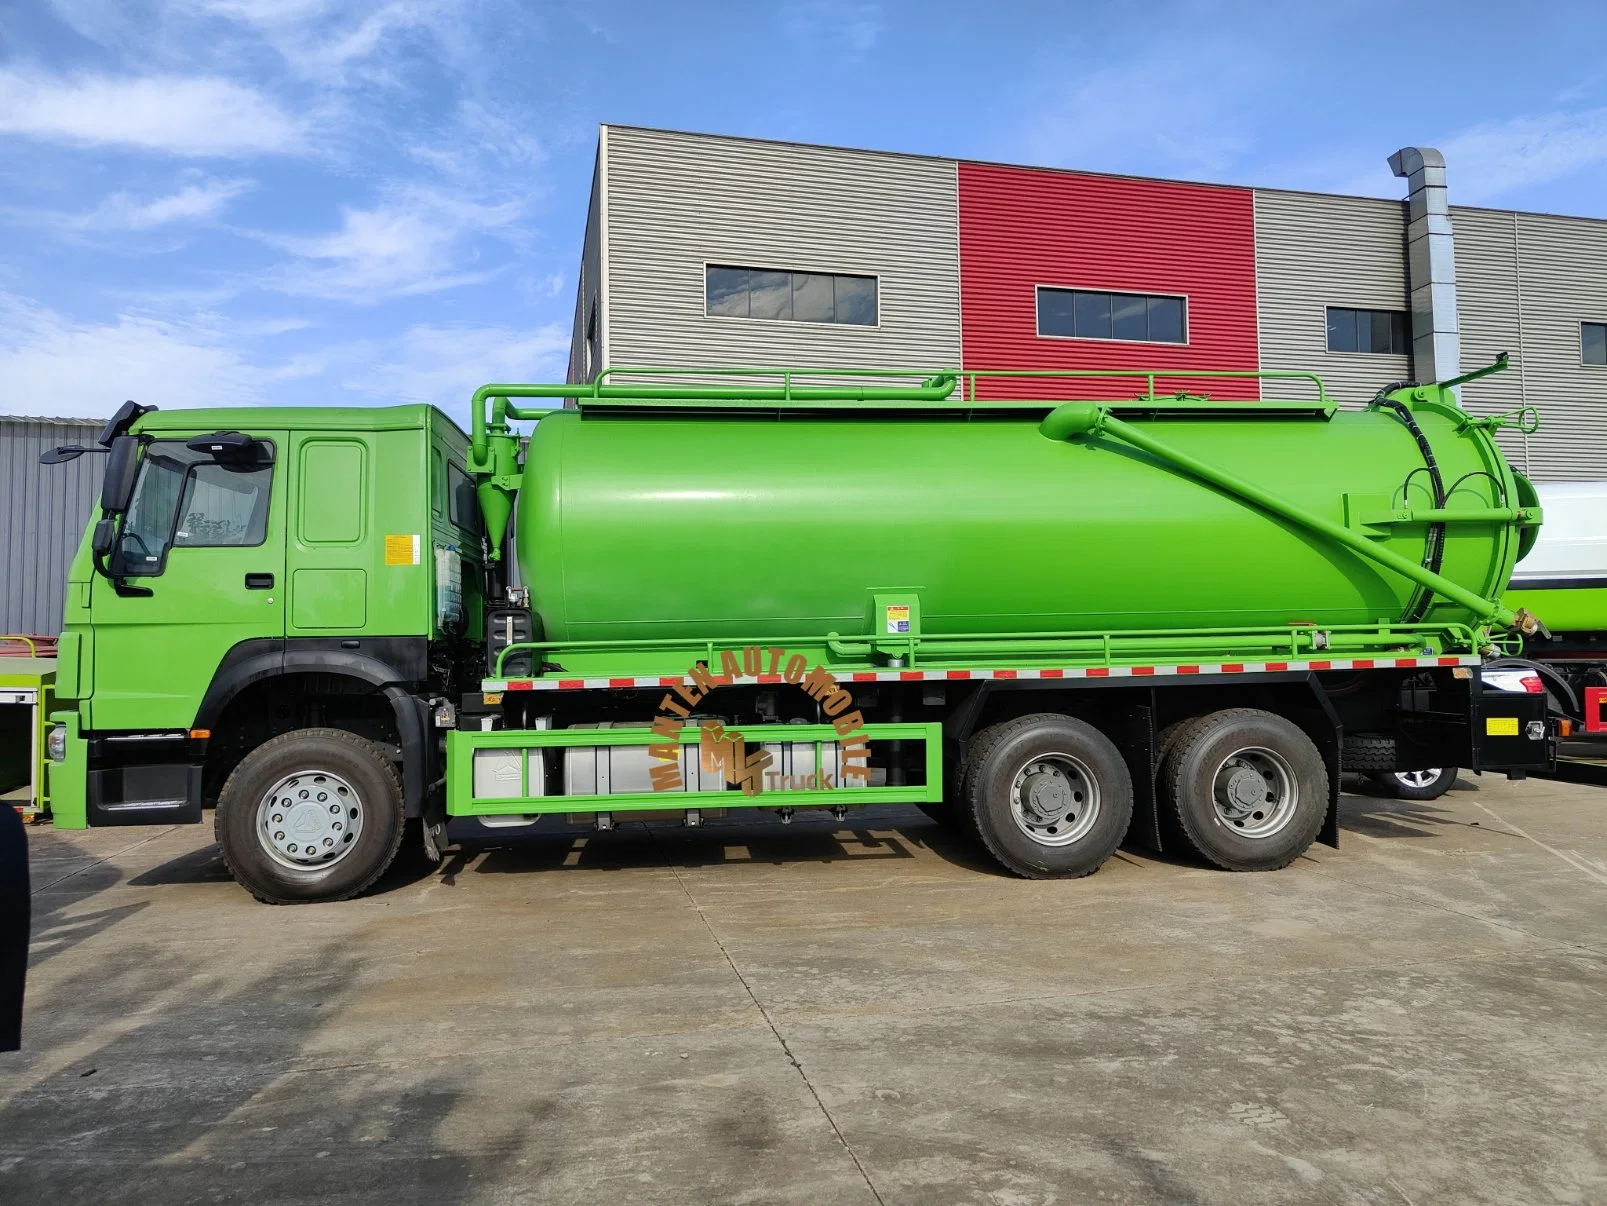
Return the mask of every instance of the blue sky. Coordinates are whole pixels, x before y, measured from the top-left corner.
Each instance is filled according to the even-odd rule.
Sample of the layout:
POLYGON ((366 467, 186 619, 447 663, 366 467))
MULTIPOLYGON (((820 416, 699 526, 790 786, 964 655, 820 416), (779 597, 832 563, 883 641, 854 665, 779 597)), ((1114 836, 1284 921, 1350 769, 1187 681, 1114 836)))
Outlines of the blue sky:
POLYGON ((1082 2, 872 3, 814 0, 769 4, 394 0, 17 0, 0 8, 0 413, 105 415, 126 397, 161 405, 433 401, 462 416, 471 389, 487 380, 562 379, 597 125, 607 121, 1257 185, 1400 196, 1383 159, 1401 144, 1437 144, 1448 156, 1453 202, 1607 216, 1607 4, 1082 2))

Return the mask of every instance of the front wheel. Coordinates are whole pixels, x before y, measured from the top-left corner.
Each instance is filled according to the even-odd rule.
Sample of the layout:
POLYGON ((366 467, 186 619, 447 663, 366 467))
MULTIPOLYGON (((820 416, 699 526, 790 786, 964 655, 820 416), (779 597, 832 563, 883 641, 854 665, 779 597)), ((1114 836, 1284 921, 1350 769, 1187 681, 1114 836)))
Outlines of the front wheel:
POLYGON ((225 862, 234 877, 261 902, 279 904, 346 899, 370 887, 395 859, 405 828, 402 787, 394 766, 375 744, 341 729, 302 729, 273 738, 248 754, 229 775, 220 794, 214 828, 225 862))
POLYGON ((962 805, 973 829, 991 854, 1009 871, 1026 878, 1072 878, 1092 874, 1112 855, 1125 834, 1132 816, 1133 788, 1127 764, 1111 741, 1087 723, 1061 714, 1033 714, 992 726, 976 738, 962 789, 962 805))

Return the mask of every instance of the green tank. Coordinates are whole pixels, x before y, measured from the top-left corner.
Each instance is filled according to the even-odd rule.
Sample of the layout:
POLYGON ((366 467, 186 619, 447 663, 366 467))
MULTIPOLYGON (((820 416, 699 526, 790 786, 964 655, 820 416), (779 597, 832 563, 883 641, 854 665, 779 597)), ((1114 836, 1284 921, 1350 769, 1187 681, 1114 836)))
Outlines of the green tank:
POLYGON ((792 640, 889 632, 885 600, 904 600, 923 634, 1125 633, 1161 630, 1489 622, 1464 603, 1433 593, 1328 534, 1202 479, 1200 465, 1221 471, 1416 567, 1426 563, 1479 601, 1498 599, 1535 530, 1534 489, 1505 462, 1487 426, 1453 407, 1447 388, 1401 390, 1402 408, 1353 411, 1291 403, 1212 404, 1203 400, 1098 404, 1119 422, 1093 429, 1045 420, 1046 405, 928 408, 709 405, 695 410, 601 402, 544 415, 530 438, 517 505, 516 543, 520 572, 549 641, 792 640), (1409 420, 1418 426, 1447 494, 1437 510, 1431 474, 1409 420))

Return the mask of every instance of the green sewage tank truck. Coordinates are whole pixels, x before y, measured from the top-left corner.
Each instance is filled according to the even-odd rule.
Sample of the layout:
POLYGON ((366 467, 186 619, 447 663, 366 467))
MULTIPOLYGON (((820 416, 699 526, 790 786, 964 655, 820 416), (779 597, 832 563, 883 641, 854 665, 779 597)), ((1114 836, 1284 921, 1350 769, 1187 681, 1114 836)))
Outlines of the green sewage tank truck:
POLYGON ((1033 878, 1093 873, 1123 841, 1189 851, 1226 870, 1283 868, 1317 839, 1336 843, 1340 771, 1456 766, 1521 774, 1547 766, 1552 744, 1543 697, 1486 690, 1480 667, 1539 627, 1499 598, 1541 523, 1535 492, 1491 439, 1500 419, 1460 410, 1453 382, 1395 387, 1361 410, 1344 410, 1306 373, 1217 373, 1224 392, 1301 378, 1317 401, 1233 401, 1165 392, 1166 373, 1132 373, 1131 401, 1076 401, 1081 374, 614 369, 583 385, 488 385, 474 394, 469 435, 432 407, 181 410, 125 405, 104 431, 105 494, 70 571, 50 739, 52 808, 60 828, 200 821, 208 805, 233 876, 263 902, 348 898, 375 883, 410 833, 437 859, 452 817, 500 829, 567 821, 606 830, 635 819, 696 825, 736 813, 912 804, 969 835, 1008 871, 1033 878))

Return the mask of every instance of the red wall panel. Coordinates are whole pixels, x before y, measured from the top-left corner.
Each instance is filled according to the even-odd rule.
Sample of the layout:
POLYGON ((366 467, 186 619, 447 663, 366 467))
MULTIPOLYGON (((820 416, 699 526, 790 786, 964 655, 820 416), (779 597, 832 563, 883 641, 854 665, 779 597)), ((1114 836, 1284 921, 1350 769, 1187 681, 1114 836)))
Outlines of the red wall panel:
MULTIPOLYGON (((1253 370, 1258 368, 1253 196, 1250 190, 963 163, 959 167, 962 348, 967 369, 1092 369, 1253 370), (1186 296, 1188 343, 1181 345, 1038 337, 1035 288, 1040 285, 1186 296)), ((981 397, 1040 397, 1127 398, 1144 391, 1143 381, 1095 377, 1072 384, 1023 381, 982 383, 981 397)), ((1158 393, 1186 389, 1220 398, 1259 398, 1256 381, 1228 382, 1183 377, 1157 381, 1158 393)))

